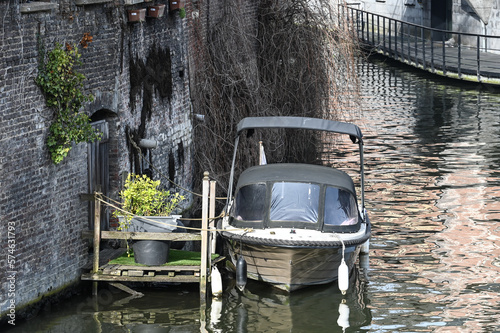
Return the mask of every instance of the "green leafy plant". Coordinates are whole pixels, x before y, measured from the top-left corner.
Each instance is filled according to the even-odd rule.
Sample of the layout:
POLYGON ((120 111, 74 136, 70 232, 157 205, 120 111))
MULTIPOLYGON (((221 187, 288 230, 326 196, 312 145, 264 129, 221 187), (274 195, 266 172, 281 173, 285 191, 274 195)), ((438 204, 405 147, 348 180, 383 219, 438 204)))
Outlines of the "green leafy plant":
POLYGON ((180 8, 179 11, 179 15, 181 19, 185 18, 186 17, 186 13, 185 8, 180 8))
POLYGON ((154 181, 146 175, 129 174, 124 185, 124 189, 119 193, 123 201, 122 209, 127 213, 115 211, 115 216, 121 215, 125 215, 126 219, 125 224, 120 222, 119 230, 127 229, 133 216, 169 216, 179 205, 186 197, 179 194, 159 189, 160 184, 160 180, 154 181))
MULTIPOLYGON (((119 193, 123 201, 122 207, 123 211, 117 210, 112 214, 116 217, 124 217, 119 219, 119 225, 118 230, 127 230, 130 225, 131 221, 134 216, 169 216, 179 205, 186 198, 179 194, 159 189, 160 184, 160 180, 154 181, 146 175, 129 174, 124 185, 124 189, 119 193)), ((127 239, 125 239, 127 247, 127 256, 130 257, 131 251, 127 239)))
POLYGON ((55 109, 55 116, 49 130, 47 145, 53 162, 58 165, 67 155, 71 149, 73 143, 89 142, 100 138, 100 133, 91 127, 89 117, 80 110, 86 102, 93 101, 93 95, 86 95, 83 91, 83 81, 86 79, 84 75, 75 70, 75 67, 82 64, 80 60, 81 55, 76 45, 72 46, 68 44, 63 45, 56 43, 55 48, 46 54, 41 48, 39 72, 35 80, 44 92, 47 106, 55 109))

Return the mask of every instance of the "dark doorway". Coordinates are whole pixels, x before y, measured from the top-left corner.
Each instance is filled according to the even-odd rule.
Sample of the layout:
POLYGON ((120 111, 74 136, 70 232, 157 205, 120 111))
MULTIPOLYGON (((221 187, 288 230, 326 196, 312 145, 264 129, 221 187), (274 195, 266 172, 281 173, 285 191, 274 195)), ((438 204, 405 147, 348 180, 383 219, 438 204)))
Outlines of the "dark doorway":
MULTIPOLYGON (((443 30, 451 30, 452 24, 452 0, 431 0, 431 27, 436 29, 443 30)), ((445 33, 434 31, 433 34, 433 40, 442 41, 446 41, 449 37, 445 33)))
MULTIPOLYGON (((105 196, 109 196, 109 133, 108 122, 105 120, 99 120, 90 124, 102 134, 100 141, 96 141, 88 143, 88 173, 89 193, 94 193, 94 191, 100 191, 105 196)), ((109 230, 109 210, 102 206, 101 215, 101 230, 109 230)), ((90 204, 89 225, 92 230, 94 226, 95 205, 92 200, 90 204)))

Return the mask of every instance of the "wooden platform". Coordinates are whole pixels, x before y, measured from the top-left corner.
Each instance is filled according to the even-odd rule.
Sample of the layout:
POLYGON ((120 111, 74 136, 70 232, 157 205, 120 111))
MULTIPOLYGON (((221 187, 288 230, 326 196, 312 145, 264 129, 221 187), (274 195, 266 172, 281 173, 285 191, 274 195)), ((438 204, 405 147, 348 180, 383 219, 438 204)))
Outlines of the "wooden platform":
POLYGON ((102 281, 140 282, 158 282, 199 283, 200 279, 200 266, 152 266, 148 267, 138 266, 131 266, 112 264, 107 264, 101 267, 100 267, 97 273, 91 273, 83 274, 81 280, 102 281))
POLYGON ((81 280, 98 281, 125 281, 134 282, 168 282, 199 283, 200 275, 200 266, 150 266, 124 265, 109 263, 114 259, 119 257, 125 253, 126 248, 120 248, 116 249, 103 249, 99 254, 99 268, 97 273, 92 273, 92 261, 83 268, 88 272, 81 275, 81 280))
MULTIPOLYGON (((173 262, 174 265, 148 266, 140 265, 134 265, 116 264, 111 260, 123 255, 126 249, 107 249, 100 252, 100 264, 97 273, 91 273, 92 267, 87 265, 86 269, 91 272, 82 274, 81 279, 90 281, 125 282, 160 282, 183 283, 200 283, 200 265, 175 265, 176 262, 173 262)), ((211 265, 216 265, 224 261, 225 257, 219 257, 211 261, 211 265)))
POLYGON ((162 233, 140 232, 110 231, 101 230, 101 203, 106 204, 99 193, 81 195, 82 200, 94 200, 95 213, 93 230, 84 232, 81 237, 93 239, 93 246, 94 254, 92 260, 92 265, 87 273, 82 274, 81 280, 93 281, 93 295, 97 295, 97 286, 100 281, 111 283, 132 294, 140 294, 119 283, 122 282, 160 282, 183 283, 200 283, 200 300, 202 304, 206 304, 207 284, 210 279, 211 267, 225 259, 220 257, 212 261, 211 244, 212 230, 209 230, 208 219, 214 219, 215 211, 215 181, 211 181, 205 171, 203 181, 202 210, 201 227, 197 233, 162 233), (176 261, 172 261, 169 265, 153 266, 136 265, 133 261, 121 261, 109 262, 114 258, 119 257, 125 251, 118 252, 111 249, 100 250, 100 246, 103 239, 152 240, 183 241, 201 241, 200 262, 196 265, 189 265, 194 262, 188 262, 184 265, 175 265, 176 261))

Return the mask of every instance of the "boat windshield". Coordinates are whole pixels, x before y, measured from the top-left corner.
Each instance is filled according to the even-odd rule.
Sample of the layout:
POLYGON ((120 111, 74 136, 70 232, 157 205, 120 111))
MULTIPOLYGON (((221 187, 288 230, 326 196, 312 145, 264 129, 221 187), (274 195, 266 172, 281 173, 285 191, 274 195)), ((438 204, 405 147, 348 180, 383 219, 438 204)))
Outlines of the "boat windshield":
POLYGON ((325 216, 324 221, 325 225, 342 226, 357 224, 358 218, 356 200, 353 194, 345 190, 329 186, 326 190, 325 201, 325 216))
POLYGON ((238 189, 231 214, 235 222, 235 226, 256 228, 281 227, 320 228, 325 231, 340 230, 350 230, 359 224, 357 202, 354 194, 347 190, 329 185, 323 185, 299 182, 279 181, 280 182, 248 184, 238 189))
POLYGON ((238 193, 235 199, 234 215, 237 220, 251 221, 258 222, 262 222, 264 218, 266 211, 266 184, 252 184, 243 187, 239 189, 238 193))
POLYGON ((314 223, 318 222, 319 201, 320 189, 319 185, 303 183, 283 182, 273 183, 271 198, 270 221, 277 221, 310 222, 314 223))

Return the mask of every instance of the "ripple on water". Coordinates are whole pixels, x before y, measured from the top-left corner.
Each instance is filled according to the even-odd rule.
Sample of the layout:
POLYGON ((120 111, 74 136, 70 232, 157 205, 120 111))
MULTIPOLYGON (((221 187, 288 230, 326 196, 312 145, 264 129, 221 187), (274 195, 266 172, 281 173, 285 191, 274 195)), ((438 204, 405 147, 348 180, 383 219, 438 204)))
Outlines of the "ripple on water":
POLYGON ((367 165, 367 198, 374 234, 371 244, 370 281, 368 293, 374 316, 373 329, 380 331, 426 331, 431 326, 435 331, 459 329, 470 331, 499 329, 491 323, 500 322, 499 266, 500 248, 500 228, 496 226, 500 219, 500 193, 498 165, 500 152, 500 119, 497 111, 500 100, 500 94, 483 91, 471 91, 448 85, 436 85, 424 77, 388 68, 380 64, 362 63, 359 68, 365 77, 363 91, 370 102, 363 116, 367 165), (406 322, 405 328, 391 328, 395 313, 406 322), (415 310, 414 316, 405 312, 407 308, 415 310))

